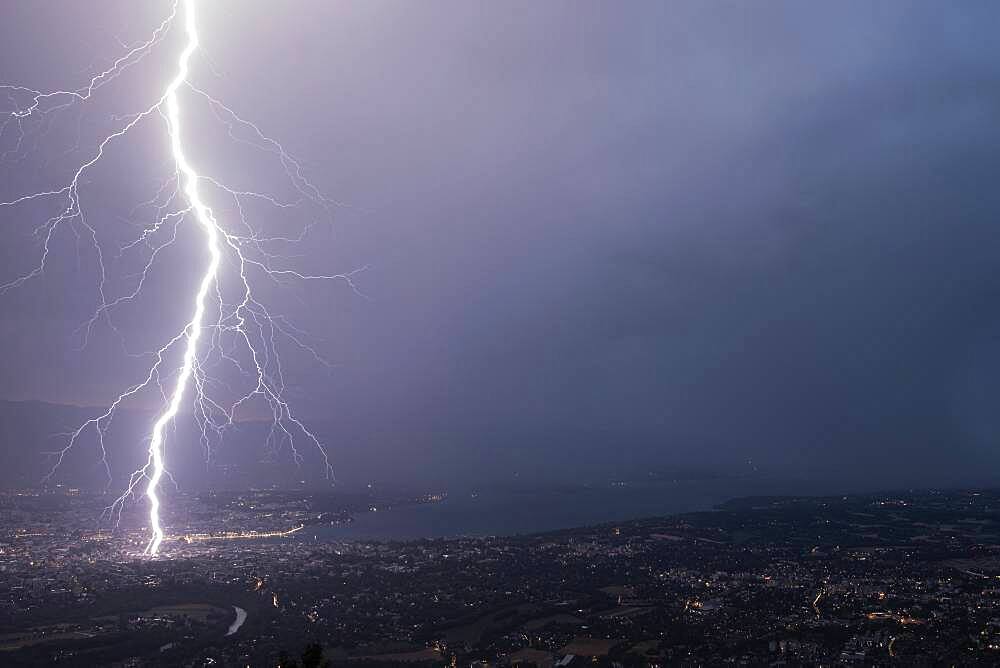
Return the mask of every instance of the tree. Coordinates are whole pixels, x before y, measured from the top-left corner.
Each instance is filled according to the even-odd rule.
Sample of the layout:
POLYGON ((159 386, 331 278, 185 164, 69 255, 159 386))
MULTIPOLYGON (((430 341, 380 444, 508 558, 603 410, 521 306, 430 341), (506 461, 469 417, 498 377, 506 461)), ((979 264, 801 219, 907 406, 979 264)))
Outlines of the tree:
POLYGON ((324 659, 322 644, 316 643, 310 643, 305 649, 302 655, 302 660, 303 668, 329 668, 330 662, 324 659))
POLYGON ((278 668, 298 668, 298 664, 295 660, 290 658, 287 651, 282 650, 279 655, 278 662, 278 668))

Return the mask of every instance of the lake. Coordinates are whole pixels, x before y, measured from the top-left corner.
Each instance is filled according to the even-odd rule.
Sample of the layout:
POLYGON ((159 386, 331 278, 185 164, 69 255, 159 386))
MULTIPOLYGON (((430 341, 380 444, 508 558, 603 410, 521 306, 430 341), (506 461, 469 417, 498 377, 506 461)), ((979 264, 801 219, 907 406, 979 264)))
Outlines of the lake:
POLYGON ((671 481, 527 489, 489 489, 451 493, 441 502, 396 507, 358 514, 351 525, 311 527, 302 532, 301 537, 308 540, 403 540, 441 537, 525 534, 709 509, 724 501, 735 497, 752 495, 821 493, 812 485, 766 481, 711 479, 707 480, 671 481))

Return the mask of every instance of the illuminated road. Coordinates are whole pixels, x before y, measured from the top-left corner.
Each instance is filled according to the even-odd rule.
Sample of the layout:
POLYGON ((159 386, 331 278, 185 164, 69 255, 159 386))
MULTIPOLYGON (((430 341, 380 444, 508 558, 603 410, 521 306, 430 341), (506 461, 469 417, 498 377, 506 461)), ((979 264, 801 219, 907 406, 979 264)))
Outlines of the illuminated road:
POLYGON ((177 540, 188 543, 207 541, 238 540, 246 540, 285 537, 295 534, 303 529, 305 525, 299 525, 287 530, 265 531, 258 531, 254 530, 239 532, 226 532, 215 534, 188 534, 178 537, 177 540))

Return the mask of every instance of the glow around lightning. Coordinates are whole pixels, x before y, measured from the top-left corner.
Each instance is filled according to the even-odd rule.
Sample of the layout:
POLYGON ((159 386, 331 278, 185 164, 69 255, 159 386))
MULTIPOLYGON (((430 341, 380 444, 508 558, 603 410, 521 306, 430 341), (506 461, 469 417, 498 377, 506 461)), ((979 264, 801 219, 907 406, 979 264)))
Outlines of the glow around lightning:
POLYGON ((292 412, 284 397, 285 383, 279 355, 279 342, 305 352, 321 363, 326 363, 309 340, 308 334, 261 302, 252 290, 256 280, 282 285, 290 281, 341 281, 356 292, 354 273, 317 274, 298 271, 289 265, 290 258, 272 249, 301 242, 313 224, 305 224, 298 235, 268 235, 251 223, 244 210, 247 201, 265 202, 279 212, 310 204, 327 215, 334 203, 305 178, 300 164, 275 140, 190 80, 190 62, 200 45, 195 0, 176 0, 165 18, 146 40, 129 50, 80 89, 47 92, 16 85, 0 86, 14 106, 0 129, 0 139, 8 132, 16 133, 16 146, 1 157, 22 159, 33 119, 48 122, 50 117, 75 106, 87 104, 105 84, 118 77, 162 44, 170 29, 180 22, 184 37, 173 77, 162 90, 162 95, 142 111, 119 118, 119 127, 105 136, 74 171, 68 183, 0 202, 0 208, 11 208, 40 200, 55 200, 57 212, 35 228, 42 245, 36 267, 0 285, 0 295, 43 274, 49 262, 53 239, 65 228, 90 242, 99 267, 98 304, 91 318, 79 330, 85 346, 99 324, 120 335, 112 317, 116 308, 137 300, 162 251, 175 243, 179 226, 192 219, 202 231, 207 260, 195 294, 178 294, 177 299, 191 304, 190 319, 150 355, 151 363, 145 376, 124 390, 106 409, 66 435, 66 446, 52 454, 55 462, 47 477, 54 476, 67 453, 86 432, 96 434, 109 484, 112 480, 109 452, 105 439, 119 408, 145 390, 158 389, 164 405, 150 428, 146 463, 129 477, 124 490, 107 509, 108 516, 119 522, 123 506, 142 489, 149 503, 149 538, 145 552, 156 556, 166 536, 161 520, 160 486, 167 472, 165 447, 169 430, 183 408, 186 395, 193 395, 193 414, 206 452, 233 422, 236 411, 256 397, 264 399, 272 417, 267 443, 272 449, 287 444, 296 463, 304 461, 296 443, 303 439, 320 453, 328 478, 333 472, 324 446, 292 412), (142 253, 144 267, 131 287, 115 297, 110 294, 105 245, 81 204, 81 177, 140 124, 163 120, 175 171, 152 197, 135 209, 153 209, 156 219, 143 227, 132 241, 118 245, 113 254, 142 253), (197 172, 185 153, 182 94, 207 104, 232 139, 259 150, 278 161, 300 199, 289 203, 269 194, 230 187, 220 178, 197 172), (236 370, 249 384, 247 392, 237 392, 225 402, 215 395, 209 369, 224 365, 236 370), (202 184, 230 197, 238 214, 230 227, 220 224, 201 194, 202 184), (220 273, 230 266, 237 289, 235 297, 224 294, 220 273), (180 366, 170 369, 169 356, 181 350, 180 366))

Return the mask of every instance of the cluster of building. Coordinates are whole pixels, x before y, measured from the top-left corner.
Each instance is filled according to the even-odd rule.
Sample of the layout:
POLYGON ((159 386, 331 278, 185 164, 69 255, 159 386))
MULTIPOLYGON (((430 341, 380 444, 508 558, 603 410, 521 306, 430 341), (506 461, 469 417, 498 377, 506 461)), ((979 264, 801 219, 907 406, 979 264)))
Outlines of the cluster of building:
MULTIPOLYGON (((76 526, 87 498, 3 497, 0 501, 0 652, 6 666, 37 662, 98 665, 264 666, 317 642, 333 664, 378 665, 666 666, 683 665, 932 665, 1000 662, 1000 495, 988 492, 948 492, 865 497, 745 499, 728 503, 716 511, 519 537, 477 537, 399 542, 334 542, 315 538, 316 503, 305 498, 258 513, 255 527, 245 512, 233 520, 254 537, 228 535, 173 543, 169 558, 149 559, 137 555, 143 541, 140 529, 107 533, 76 526), (305 527, 282 536, 280 526, 305 527)), ((256 506, 252 496, 235 501, 256 506)))

